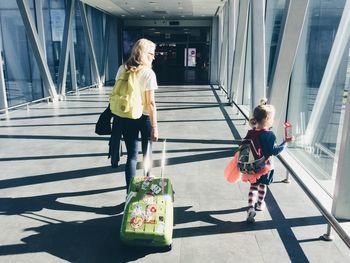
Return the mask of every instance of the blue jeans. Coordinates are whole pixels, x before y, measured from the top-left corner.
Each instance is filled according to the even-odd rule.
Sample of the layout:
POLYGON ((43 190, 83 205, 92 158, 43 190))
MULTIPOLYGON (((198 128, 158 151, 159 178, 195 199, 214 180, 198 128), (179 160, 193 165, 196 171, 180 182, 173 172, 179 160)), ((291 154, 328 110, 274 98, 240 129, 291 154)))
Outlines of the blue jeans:
MULTIPOLYGON (((148 144, 150 146, 149 151, 149 155, 150 157, 152 152, 150 136, 151 138, 151 125, 149 116, 143 114, 139 119, 135 119, 119 118, 120 124, 122 128, 122 135, 124 139, 126 145, 127 153, 127 161, 125 167, 125 177, 127 190, 131 181, 132 177, 136 175, 137 160, 138 154, 138 143, 139 131, 141 134, 141 140, 143 157, 146 156, 148 144)), ((151 160, 148 161, 151 163, 151 160)))

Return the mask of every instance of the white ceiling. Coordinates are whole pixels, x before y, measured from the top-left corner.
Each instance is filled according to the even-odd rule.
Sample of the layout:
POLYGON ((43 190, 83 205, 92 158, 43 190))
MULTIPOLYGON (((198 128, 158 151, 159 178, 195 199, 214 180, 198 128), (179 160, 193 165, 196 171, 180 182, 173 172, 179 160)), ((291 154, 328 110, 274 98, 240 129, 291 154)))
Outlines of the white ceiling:
POLYGON ((219 8, 222 8, 226 0, 81 0, 91 6, 118 17, 128 19, 130 18, 135 19, 195 19, 209 17, 213 17, 219 8))

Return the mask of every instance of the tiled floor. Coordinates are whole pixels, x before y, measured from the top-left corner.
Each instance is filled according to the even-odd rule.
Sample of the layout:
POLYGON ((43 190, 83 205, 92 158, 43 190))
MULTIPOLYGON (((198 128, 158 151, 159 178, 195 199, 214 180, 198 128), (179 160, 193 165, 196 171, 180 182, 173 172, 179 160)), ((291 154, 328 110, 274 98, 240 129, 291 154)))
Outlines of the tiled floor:
MULTIPOLYGON (((107 158, 108 137, 94 134, 94 123, 107 104, 110 88, 85 90, 77 96, 73 95, 56 105, 43 103, 31 105, 29 110, 15 110, 0 121, 0 224, 1 228, 0 243, 0 262, 88 262, 263 262, 350 262, 349 250, 336 235, 334 242, 326 242, 318 239, 326 230, 326 221, 296 183, 278 183, 286 176, 283 167, 277 163, 275 183, 270 186, 267 196, 267 210, 258 213, 255 224, 245 223, 248 185, 244 183, 228 184, 223 177, 223 170, 237 145, 237 141, 246 131, 243 118, 230 107, 220 103, 220 99, 224 99, 219 90, 207 86, 160 87, 156 94, 160 136, 167 139, 167 165, 164 172, 172 181, 176 192, 174 205, 175 219, 173 248, 170 253, 138 248, 126 248, 120 244, 119 231, 126 190, 123 170, 126 156, 121 159, 120 168, 112 169, 107 158)), ((161 143, 155 143, 154 148, 154 174, 160 174, 161 143)))

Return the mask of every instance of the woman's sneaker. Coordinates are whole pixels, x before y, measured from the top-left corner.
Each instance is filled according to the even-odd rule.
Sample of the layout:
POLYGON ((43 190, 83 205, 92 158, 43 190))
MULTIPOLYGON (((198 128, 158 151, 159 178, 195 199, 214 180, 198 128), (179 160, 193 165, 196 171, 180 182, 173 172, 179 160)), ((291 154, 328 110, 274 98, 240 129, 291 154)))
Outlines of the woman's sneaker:
POLYGON ((265 202, 260 202, 262 203, 257 202, 259 203, 256 203, 255 208, 255 210, 260 211, 261 211, 265 210, 266 206, 265 202))
POLYGON ((255 211, 253 207, 250 207, 247 212, 247 217, 246 221, 249 223, 254 223, 255 221, 256 212, 255 211))

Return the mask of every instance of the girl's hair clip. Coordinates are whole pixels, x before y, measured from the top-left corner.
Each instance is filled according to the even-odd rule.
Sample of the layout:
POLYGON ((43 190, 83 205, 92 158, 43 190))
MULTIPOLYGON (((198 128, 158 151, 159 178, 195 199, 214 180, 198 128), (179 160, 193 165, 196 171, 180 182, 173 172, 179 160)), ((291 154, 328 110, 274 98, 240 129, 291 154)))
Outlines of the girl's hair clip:
POLYGON ((267 105, 267 101, 268 102, 267 98, 263 98, 261 99, 260 100, 259 105, 267 105))

